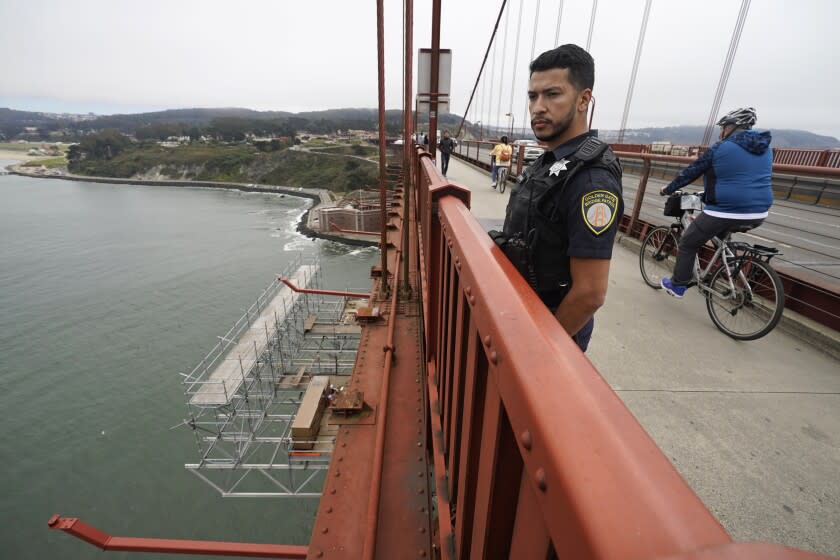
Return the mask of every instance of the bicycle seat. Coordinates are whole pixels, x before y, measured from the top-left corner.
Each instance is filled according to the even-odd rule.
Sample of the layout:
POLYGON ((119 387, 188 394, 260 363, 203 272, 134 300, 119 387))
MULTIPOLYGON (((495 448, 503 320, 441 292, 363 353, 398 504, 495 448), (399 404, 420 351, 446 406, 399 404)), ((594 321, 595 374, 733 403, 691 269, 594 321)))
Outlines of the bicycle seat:
POLYGON ((728 229, 728 233, 744 233, 749 231, 757 227, 756 224, 742 224, 733 226, 728 229))

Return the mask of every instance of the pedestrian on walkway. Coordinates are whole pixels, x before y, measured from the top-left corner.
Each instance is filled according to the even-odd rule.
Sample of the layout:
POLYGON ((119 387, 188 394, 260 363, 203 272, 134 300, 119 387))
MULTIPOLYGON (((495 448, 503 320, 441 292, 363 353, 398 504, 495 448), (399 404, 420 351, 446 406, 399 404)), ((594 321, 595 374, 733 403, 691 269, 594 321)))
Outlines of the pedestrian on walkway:
POLYGON ((510 169, 512 154, 512 146, 508 145, 508 136, 502 136, 499 143, 495 145, 490 154, 491 160, 491 187, 496 188, 498 175, 498 171, 500 167, 506 167, 510 169))
POLYGON ((439 145, 439 149, 441 156, 441 172, 445 178, 447 175, 450 157, 454 149, 457 145, 456 141, 450 137, 449 130, 443 132, 443 137, 439 145))

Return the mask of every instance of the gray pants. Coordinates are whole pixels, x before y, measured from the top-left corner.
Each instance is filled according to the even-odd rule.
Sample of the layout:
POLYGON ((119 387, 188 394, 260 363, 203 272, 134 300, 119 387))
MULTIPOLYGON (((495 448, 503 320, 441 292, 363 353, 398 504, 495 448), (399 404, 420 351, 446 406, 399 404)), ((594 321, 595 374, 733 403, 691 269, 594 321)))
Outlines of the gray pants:
POLYGON ((716 236, 721 236, 731 228, 743 225, 750 225, 757 228, 765 219, 747 219, 749 220, 720 218, 701 213, 693 223, 689 226, 680 239, 674 272, 671 280, 675 284, 687 284, 693 280, 693 267, 696 255, 700 247, 716 236))

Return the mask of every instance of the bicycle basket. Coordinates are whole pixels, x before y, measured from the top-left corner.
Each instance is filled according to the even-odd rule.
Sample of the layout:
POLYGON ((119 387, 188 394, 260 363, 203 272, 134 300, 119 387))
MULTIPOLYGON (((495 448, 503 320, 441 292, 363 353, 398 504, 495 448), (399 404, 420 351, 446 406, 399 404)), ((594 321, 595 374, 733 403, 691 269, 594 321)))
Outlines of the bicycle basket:
POLYGON ((680 193, 674 193, 667 198, 665 202, 664 213, 665 216, 680 217, 683 212, 681 208, 681 199, 682 197, 680 193))
POLYGON ((698 211, 703 209, 701 198, 697 195, 693 194, 687 194, 682 196, 680 200, 680 208, 683 210, 698 210, 698 211))

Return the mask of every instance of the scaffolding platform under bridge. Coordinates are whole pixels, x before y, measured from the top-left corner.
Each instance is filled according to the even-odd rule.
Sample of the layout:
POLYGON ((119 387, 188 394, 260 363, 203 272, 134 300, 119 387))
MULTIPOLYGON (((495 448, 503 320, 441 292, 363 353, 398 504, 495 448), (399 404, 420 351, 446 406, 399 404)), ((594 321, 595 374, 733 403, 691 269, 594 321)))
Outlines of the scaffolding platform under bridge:
POLYGON ((184 466, 225 496, 256 496, 297 497, 318 496, 334 445, 337 427, 329 423, 328 415, 313 425, 311 441, 301 443, 299 434, 293 441, 292 428, 310 384, 344 386, 354 367, 361 331, 355 319, 357 310, 367 305, 366 301, 323 289, 320 263, 305 263, 299 257, 258 297, 256 301, 191 372, 182 376, 189 417, 183 422, 193 430, 199 453, 199 462, 184 466))

